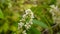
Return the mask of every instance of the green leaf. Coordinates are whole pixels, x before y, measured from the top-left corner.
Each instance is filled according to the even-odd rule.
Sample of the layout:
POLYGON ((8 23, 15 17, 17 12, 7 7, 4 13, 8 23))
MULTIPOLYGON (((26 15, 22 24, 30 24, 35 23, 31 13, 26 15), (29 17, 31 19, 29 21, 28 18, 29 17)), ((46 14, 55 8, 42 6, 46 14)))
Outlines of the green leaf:
POLYGON ((55 4, 56 6, 56 0, 51 0, 50 4, 55 4))
POLYGON ((35 20, 34 18, 33 23, 40 26, 44 28, 48 28, 47 24, 46 24, 41 21, 35 20))
POLYGON ((2 28, 4 31, 4 32, 8 32, 7 31, 9 28, 8 23, 5 23, 2 28))
POLYGON ((0 11, 0 18, 4 18, 1 8, 0 11))
POLYGON ((27 34, 41 34, 41 32, 36 29, 37 28, 31 27, 29 31, 27 31, 27 34))
POLYGON ((17 31, 17 26, 16 28, 13 24, 10 28, 10 30, 14 32, 17 31))

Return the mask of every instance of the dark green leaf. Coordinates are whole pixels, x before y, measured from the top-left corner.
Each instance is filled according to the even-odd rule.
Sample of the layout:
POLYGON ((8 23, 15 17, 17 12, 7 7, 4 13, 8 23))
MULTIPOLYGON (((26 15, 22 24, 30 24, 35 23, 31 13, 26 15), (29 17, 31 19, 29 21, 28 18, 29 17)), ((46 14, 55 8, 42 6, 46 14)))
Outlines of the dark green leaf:
POLYGON ((48 28, 47 24, 43 23, 42 21, 34 20, 33 19, 33 23, 40 26, 44 28, 48 28))
POLYGON ((1 9, 0 10, 0 18, 3 18, 4 17, 1 9))
POLYGON ((41 34, 41 32, 36 29, 37 28, 31 27, 29 31, 28 30, 27 34, 41 34))

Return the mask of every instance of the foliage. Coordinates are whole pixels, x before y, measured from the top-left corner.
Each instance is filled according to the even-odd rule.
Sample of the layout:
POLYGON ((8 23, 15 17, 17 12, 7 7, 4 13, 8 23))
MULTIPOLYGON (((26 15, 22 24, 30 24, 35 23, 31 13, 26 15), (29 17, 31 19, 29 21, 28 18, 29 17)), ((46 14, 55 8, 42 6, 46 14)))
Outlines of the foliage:
MULTIPOLYGON (((31 9, 34 15, 33 22, 32 20, 33 24, 32 24, 30 29, 25 32, 28 34, 40 34, 44 33, 45 34, 44 32, 46 28, 48 32, 47 34, 51 34, 55 33, 54 31, 56 30, 53 30, 52 26, 54 26, 54 24, 55 24, 51 13, 49 12, 51 8, 50 5, 57 5, 56 1, 57 3, 57 0, 0 0, 0 34, 21 34, 23 30, 25 30, 24 26, 22 30, 21 28, 18 32, 18 24, 22 18, 22 15, 25 14, 25 10, 30 9, 31 9)), ((58 27, 54 29, 59 29, 60 27, 60 25, 59 23, 59 27, 58 27)), ((58 34, 60 34, 60 30, 59 32, 56 33, 58 34)), ((27 19, 29 19, 29 17, 25 19, 28 21, 27 19)))

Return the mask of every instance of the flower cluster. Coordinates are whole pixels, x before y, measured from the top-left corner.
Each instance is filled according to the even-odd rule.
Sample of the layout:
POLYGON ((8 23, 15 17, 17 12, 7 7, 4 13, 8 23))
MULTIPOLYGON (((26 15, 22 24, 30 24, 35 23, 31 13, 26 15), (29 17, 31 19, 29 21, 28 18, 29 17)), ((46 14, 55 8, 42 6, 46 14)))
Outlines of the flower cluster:
POLYGON ((60 17, 59 16, 60 13, 59 10, 58 6, 53 5, 49 6, 51 7, 50 12, 52 15, 54 23, 58 23, 60 17))
POLYGON ((29 9, 28 8, 25 12, 24 16, 23 14, 21 21, 20 19, 20 23, 18 23, 18 29, 22 29, 21 28, 23 29, 23 26, 25 28, 22 32, 22 34, 27 34, 26 31, 27 30, 30 28, 33 23, 32 22, 32 21, 34 17, 33 12, 29 9))

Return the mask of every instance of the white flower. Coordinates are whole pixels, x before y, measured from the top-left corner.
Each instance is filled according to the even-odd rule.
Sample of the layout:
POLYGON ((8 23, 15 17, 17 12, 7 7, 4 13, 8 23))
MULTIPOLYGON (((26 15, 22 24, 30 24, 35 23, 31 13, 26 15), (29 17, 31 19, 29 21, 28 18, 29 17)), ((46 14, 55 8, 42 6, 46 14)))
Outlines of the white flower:
POLYGON ((25 11, 27 15, 30 14, 31 16, 29 17, 34 18, 33 12, 29 9, 28 9, 25 11))
POLYGON ((54 9, 58 9, 58 7, 54 5, 50 5, 50 7, 54 9))
POLYGON ((54 8, 56 6, 54 5, 50 5, 51 8, 54 8))
POLYGON ((27 34, 25 29, 22 33, 23 34, 27 34))
POLYGON ((31 12, 31 16, 29 17, 34 18, 33 12, 31 12))
POLYGON ((28 14, 32 12, 30 9, 28 9, 24 12, 26 12, 26 14, 28 14))
POLYGON ((22 16, 22 19, 20 20, 20 23, 18 23, 18 29, 22 28, 24 26, 26 30, 23 30, 22 34, 28 34, 26 33, 26 30, 30 29, 31 25, 33 24, 32 21, 34 17, 33 12, 30 9, 27 9, 25 12, 26 14, 25 14, 22 16), (28 23, 26 22, 26 18, 30 18, 28 23), (29 16, 27 17, 27 16, 29 16), (25 22, 23 23, 23 22, 25 22), (24 24, 24 23, 26 23, 24 24))
POLYGON ((29 23, 27 23, 24 25, 27 30, 31 27, 31 24, 29 23))
POLYGON ((31 26, 32 25, 26 24, 25 23, 25 28, 28 30, 31 26))
POLYGON ((23 17, 23 18, 27 18, 26 17, 27 14, 24 14, 23 17))
POLYGON ((18 29, 23 28, 21 27, 25 24, 21 22, 19 23, 18 24, 18 29))
POLYGON ((30 22, 28 23, 32 25, 33 23, 34 22, 30 22))

